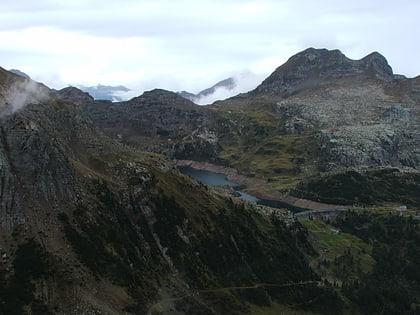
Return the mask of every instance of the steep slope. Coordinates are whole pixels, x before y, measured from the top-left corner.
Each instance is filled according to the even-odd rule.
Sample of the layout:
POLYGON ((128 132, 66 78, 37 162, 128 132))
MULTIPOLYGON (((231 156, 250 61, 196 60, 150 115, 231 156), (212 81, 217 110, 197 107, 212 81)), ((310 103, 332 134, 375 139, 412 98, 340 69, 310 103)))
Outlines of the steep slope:
MULTIPOLYGON (((19 110, 10 111, 14 106, 3 99, 14 82, 32 84, 0 69, 0 83, 3 103, 0 136, 0 243, 2 262, 0 269, 0 314, 146 314, 158 311, 174 314, 240 314, 276 303, 329 314, 341 313, 342 301, 330 287, 322 285, 307 264, 303 254, 315 254, 305 238, 305 230, 292 220, 285 223, 285 214, 279 211, 270 217, 262 214, 256 206, 216 195, 176 170, 170 162, 161 156, 127 147, 102 134, 85 115, 85 108, 47 90, 42 99, 28 98, 19 110)), ((131 104, 145 109, 150 105, 146 95, 131 104)), ((159 91, 162 100, 153 104, 163 104, 167 94, 159 91)), ((186 103, 178 106, 191 107, 189 114, 194 115, 194 107, 186 103)), ((66 93, 81 101, 78 93, 66 93)), ((21 98, 27 89, 19 89, 21 98)), ((111 106, 107 102, 94 104, 111 106)), ((44 91, 46 87, 34 85, 44 91)))

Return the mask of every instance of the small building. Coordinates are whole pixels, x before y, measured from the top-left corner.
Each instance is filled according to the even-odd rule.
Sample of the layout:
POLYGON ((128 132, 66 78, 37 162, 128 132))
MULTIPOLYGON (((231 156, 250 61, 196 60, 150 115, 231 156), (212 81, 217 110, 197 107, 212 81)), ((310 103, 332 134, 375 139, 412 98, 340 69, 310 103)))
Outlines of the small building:
POLYGON ((398 211, 399 211, 399 215, 402 216, 403 214, 403 212, 407 211, 407 206, 405 205, 400 205, 398 211))
POLYGON ((335 227, 331 227, 330 230, 332 233, 337 235, 340 234, 341 230, 340 229, 335 227))

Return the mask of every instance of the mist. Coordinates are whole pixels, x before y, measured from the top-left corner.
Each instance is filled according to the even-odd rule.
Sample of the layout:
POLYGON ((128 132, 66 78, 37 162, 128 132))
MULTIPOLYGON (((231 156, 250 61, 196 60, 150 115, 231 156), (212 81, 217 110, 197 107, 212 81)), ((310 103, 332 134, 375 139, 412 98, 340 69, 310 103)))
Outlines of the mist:
POLYGON ((215 89, 214 93, 198 98, 195 102, 199 105, 208 105, 213 103, 216 101, 223 100, 237 95, 241 93, 245 93, 256 88, 265 78, 265 75, 257 75, 253 73, 249 72, 241 72, 243 73, 238 73, 231 76, 233 79, 235 84, 233 88, 229 89, 225 87, 219 87, 215 89))
POLYGON ((29 104, 38 104, 48 99, 49 97, 49 89, 43 85, 34 81, 25 79, 14 82, 3 94, 4 96, 0 104, 0 116, 10 115, 22 109, 29 104))

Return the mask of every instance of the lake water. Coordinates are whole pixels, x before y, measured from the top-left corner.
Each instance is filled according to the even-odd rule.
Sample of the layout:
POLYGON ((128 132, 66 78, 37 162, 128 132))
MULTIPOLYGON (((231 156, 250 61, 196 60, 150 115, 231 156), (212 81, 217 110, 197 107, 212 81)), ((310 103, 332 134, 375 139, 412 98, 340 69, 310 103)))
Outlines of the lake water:
POLYGON ((274 208, 287 209, 290 211, 297 213, 308 209, 299 208, 286 203, 280 201, 272 200, 261 199, 251 195, 239 191, 245 187, 237 183, 231 181, 227 179, 226 175, 219 173, 212 172, 203 170, 198 170, 187 166, 183 166, 178 168, 182 173, 190 176, 202 183, 210 186, 227 185, 233 187, 240 197, 244 199, 256 202, 258 204, 269 206, 274 208))
POLYGON ((244 187, 240 185, 227 179, 226 175, 219 173, 212 172, 203 170, 198 170, 187 166, 183 166, 178 168, 182 173, 190 176, 202 183, 211 186, 221 186, 225 185, 233 187, 238 194, 239 194, 241 198, 248 200, 257 202, 261 200, 258 198, 240 191, 240 189, 244 187))

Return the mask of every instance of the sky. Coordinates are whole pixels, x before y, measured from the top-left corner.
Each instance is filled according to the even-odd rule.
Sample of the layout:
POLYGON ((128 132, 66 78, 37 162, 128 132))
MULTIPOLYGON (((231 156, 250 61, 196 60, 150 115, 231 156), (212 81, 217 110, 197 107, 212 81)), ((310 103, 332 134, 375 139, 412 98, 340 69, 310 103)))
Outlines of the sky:
POLYGON ((185 90, 196 93, 227 77, 243 78, 242 86, 237 91, 255 86, 293 55, 309 47, 333 49, 339 49, 350 59, 359 59, 376 50, 386 57, 395 72, 411 78, 420 74, 420 41, 417 34, 420 29, 420 1, 414 0, 353 0, 263 0, 259 1, 235 0, 155 0, 151 1, 133 0, 118 1, 110 0, 15 0, 0 2, 0 66, 7 69, 18 69, 50 87, 59 89, 71 85, 126 85, 138 96, 143 91, 155 88, 163 88, 174 91, 185 90))

